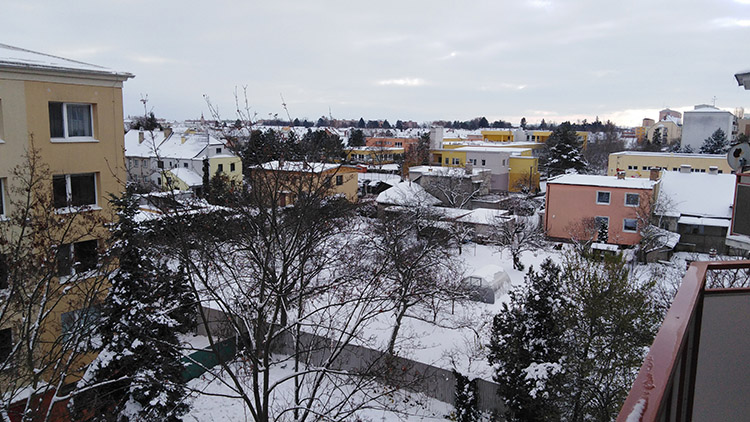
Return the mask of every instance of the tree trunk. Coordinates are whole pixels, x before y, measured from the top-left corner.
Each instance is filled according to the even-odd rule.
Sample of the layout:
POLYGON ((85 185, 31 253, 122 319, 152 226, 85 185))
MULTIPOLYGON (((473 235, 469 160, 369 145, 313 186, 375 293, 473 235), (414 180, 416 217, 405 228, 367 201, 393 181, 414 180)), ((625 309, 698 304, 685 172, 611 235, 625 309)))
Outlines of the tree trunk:
POLYGON ((403 318, 408 308, 406 304, 402 303, 400 307, 396 316, 396 319, 389 342, 387 350, 388 354, 392 356, 395 355, 395 345, 402 321, 403 318))

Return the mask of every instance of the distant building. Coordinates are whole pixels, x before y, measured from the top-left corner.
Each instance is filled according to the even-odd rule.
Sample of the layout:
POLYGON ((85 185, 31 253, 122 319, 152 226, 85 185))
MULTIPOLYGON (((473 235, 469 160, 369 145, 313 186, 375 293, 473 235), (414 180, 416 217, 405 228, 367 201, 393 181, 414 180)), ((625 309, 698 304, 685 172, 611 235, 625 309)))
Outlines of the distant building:
POLYGON ((622 178, 610 176, 582 175, 564 175, 547 181, 545 222, 545 229, 548 236, 553 239, 572 240, 598 240, 598 231, 601 226, 607 227, 608 234, 607 243, 622 245, 636 245, 640 240, 639 214, 640 205, 650 201, 659 182, 655 180, 635 178, 622 178))
POLYGON ((727 140, 732 141, 737 134, 736 120, 735 116, 730 112, 721 110, 713 106, 707 105, 696 105, 694 110, 684 112, 681 146, 683 147, 690 146, 697 152, 705 140, 709 137, 719 128, 726 134, 727 140))
POLYGON ((682 115, 680 112, 667 108, 662 110, 659 113, 659 121, 663 121, 667 119, 667 117, 670 117, 675 119, 680 120, 682 119, 682 115))
POLYGON ((414 166, 409 168, 409 180, 420 185, 429 193, 440 200, 444 205, 453 207, 470 208, 472 198, 489 194, 490 190, 491 173, 489 169, 483 168, 473 168, 470 164, 465 168, 442 167, 436 166, 414 166))
POLYGON ((162 131, 146 131, 130 130, 125 135, 125 155, 129 182, 137 183, 147 187, 151 186, 164 190, 178 189, 183 190, 190 189, 200 193, 204 170, 204 159, 208 160, 209 179, 219 172, 238 183, 242 181, 242 163, 240 158, 236 156, 224 142, 210 136, 206 133, 187 128, 169 128, 162 131))
POLYGON ((731 223, 732 207, 735 185, 735 174, 719 174, 716 168, 706 173, 691 172, 690 166, 683 166, 679 172, 663 172, 658 197, 659 205, 654 212, 659 219, 661 228, 680 234, 680 240, 675 251, 708 252, 713 250, 721 254, 732 252, 725 245, 727 230, 731 223))
POLYGON ((725 155, 711 154, 692 154, 657 152, 623 151, 609 155, 608 176, 614 176, 620 171, 624 171, 627 177, 635 177, 646 178, 650 177, 650 168, 657 168, 677 173, 684 164, 690 166, 690 172, 705 173, 709 172, 711 167, 717 167, 718 174, 728 174, 733 171, 727 162, 725 155))
POLYGON ((272 161, 263 164, 254 170, 257 177, 274 178, 272 182, 266 183, 268 187, 278 191, 270 193, 279 198, 276 205, 283 206, 294 204, 298 196, 316 190, 324 190, 326 195, 342 195, 351 202, 356 202, 358 198, 358 171, 356 167, 337 164, 315 162, 279 161, 272 161))

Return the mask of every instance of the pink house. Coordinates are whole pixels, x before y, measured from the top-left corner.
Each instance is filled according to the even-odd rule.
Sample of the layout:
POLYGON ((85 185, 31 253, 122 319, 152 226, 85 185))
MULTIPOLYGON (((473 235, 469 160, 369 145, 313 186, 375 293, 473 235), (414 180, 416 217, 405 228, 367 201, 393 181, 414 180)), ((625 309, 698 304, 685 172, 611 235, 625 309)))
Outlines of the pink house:
POLYGON ((547 236, 554 239, 596 239, 599 227, 605 224, 608 228, 608 243, 622 245, 634 245, 640 241, 638 213, 643 204, 648 204, 659 181, 640 178, 619 178, 615 176, 580 175, 564 175, 547 181, 545 224, 547 236))

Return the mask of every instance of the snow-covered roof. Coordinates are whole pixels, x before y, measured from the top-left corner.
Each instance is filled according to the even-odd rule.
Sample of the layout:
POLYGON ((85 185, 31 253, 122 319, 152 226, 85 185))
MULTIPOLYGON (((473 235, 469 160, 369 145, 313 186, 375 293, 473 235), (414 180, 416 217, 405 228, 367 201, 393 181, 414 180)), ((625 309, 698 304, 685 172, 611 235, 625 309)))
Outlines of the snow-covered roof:
POLYGON ((181 180, 189 186, 197 186, 203 184, 202 176, 193 170, 189 168, 179 167, 168 169, 173 175, 181 180))
POLYGON ((497 218, 503 217, 507 219, 512 217, 507 217, 508 211, 506 210, 502 210, 483 208, 476 208, 466 215, 458 218, 457 221, 474 224, 493 224, 497 218))
POLYGON ((722 218, 731 218, 731 208, 734 198, 736 176, 731 174, 687 173, 675 172, 663 172, 659 195, 667 206, 666 210, 658 211, 663 215, 677 217, 682 215, 687 216, 722 218))
POLYGON ((726 159, 726 154, 701 154, 695 153, 691 154, 687 153, 679 153, 657 152, 628 151, 627 151, 620 152, 609 154, 616 156, 620 155, 623 156, 632 156, 655 157, 681 157, 695 159, 726 159))
POLYGON ((501 153, 508 154, 513 153, 516 148, 504 148, 476 146, 464 146, 455 149, 464 152, 472 152, 495 153, 501 153))
POLYGON ((660 183, 657 181, 653 181, 643 178, 629 178, 619 179, 615 176, 588 175, 568 174, 549 179, 547 182, 547 186, 555 184, 589 186, 597 186, 613 188, 640 189, 652 189, 655 184, 660 183))
POLYGON ((47 54, 20 48, 4 44, 0 44, 0 67, 23 69, 27 69, 46 70, 71 73, 97 74, 111 76, 123 80, 134 77, 129 73, 119 72, 100 66, 47 54))
POLYGON ((204 132, 200 133, 188 128, 174 128, 169 131, 156 130, 152 131, 129 130, 125 135, 125 155, 129 157, 154 157, 176 159, 190 159, 201 158, 206 152, 206 147, 222 147, 222 153, 209 155, 213 157, 234 157, 228 149, 223 141, 208 135, 204 132), (143 142, 139 141, 142 132, 143 142))
POLYGON ((271 161, 261 165, 262 168, 266 170, 281 171, 300 172, 319 173, 340 168, 339 164, 312 162, 286 161, 282 162, 278 161, 271 161))
POLYGON ((615 252, 619 249, 618 245, 612 244, 603 243, 597 242, 595 242, 591 244, 591 248, 594 249, 598 250, 615 252))
POLYGON ((379 194, 376 201, 381 204, 389 204, 405 206, 428 205, 436 205, 440 203, 440 200, 425 191, 419 184, 406 181, 397 184, 379 194))
POLYGON ((376 182, 383 182, 388 184, 392 186, 400 182, 401 180, 400 176, 387 173, 363 173, 359 172, 361 173, 357 173, 358 178, 358 182, 362 183, 365 181, 376 182))
POLYGON ((464 167, 427 166, 414 166, 409 168, 409 173, 419 173, 422 175, 427 175, 451 177, 470 177, 479 175, 490 170, 482 168, 473 168, 469 174, 464 167))
POLYGON ((707 218, 687 216, 681 216, 678 221, 679 224, 692 225, 712 226, 717 227, 730 227, 731 223, 731 219, 713 218, 707 218))

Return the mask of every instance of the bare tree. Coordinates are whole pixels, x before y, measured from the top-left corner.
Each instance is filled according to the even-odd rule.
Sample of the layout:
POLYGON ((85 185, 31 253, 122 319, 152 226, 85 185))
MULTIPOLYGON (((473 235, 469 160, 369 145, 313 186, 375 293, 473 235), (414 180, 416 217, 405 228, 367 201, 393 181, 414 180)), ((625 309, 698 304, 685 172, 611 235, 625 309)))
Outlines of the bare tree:
POLYGON ((501 252, 506 250, 510 252, 512 259, 514 269, 523 270, 524 266, 521 261, 520 257, 522 252, 537 249, 545 245, 544 234, 538 222, 532 221, 538 216, 525 217, 515 216, 511 218, 503 217, 497 217, 493 229, 494 229, 493 238, 496 243, 497 247, 501 252))
POLYGON ((424 188, 428 192, 439 199, 447 206, 453 208, 460 208, 462 209, 471 207, 471 201, 482 195, 489 193, 489 184, 488 180, 473 180, 471 171, 467 169, 455 168, 432 175, 422 175, 419 182, 424 188))
POLYGON ((52 198, 52 175, 33 147, 33 138, 31 148, 26 154, 24 163, 13 170, 9 188, 10 210, 7 220, 0 223, 0 323, 5 343, 0 357, 0 414, 4 419, 11 415, 37 421, 49 421, 54 408, 58 410, 71 397, 63 387, 82 375, 83 368, 94 358, 95 343, 92 334, 97 322, 97 307, 105 297, 108 286, 108 275, 112 267, 102 254, 107 236, 106 220, 100 211, 70 203, 62 204, 52 198))
POLYGON ((452 301, 463 295, 460 284, 461 276, 460 266, 455 259, 450 248, 450 235, 438 221, 439 217, 427 207, 417 206, 404 209, 388 215, 373 224, 373 261, 380 263, 381 280, 385 286, 394 316, 393 325, 386 352, 395 356, 398 337, 404 318, 423 318, 417 310, 421 307, 427 307, 435 315, 439 307, 452 301))

